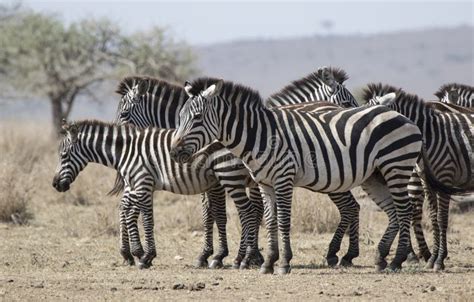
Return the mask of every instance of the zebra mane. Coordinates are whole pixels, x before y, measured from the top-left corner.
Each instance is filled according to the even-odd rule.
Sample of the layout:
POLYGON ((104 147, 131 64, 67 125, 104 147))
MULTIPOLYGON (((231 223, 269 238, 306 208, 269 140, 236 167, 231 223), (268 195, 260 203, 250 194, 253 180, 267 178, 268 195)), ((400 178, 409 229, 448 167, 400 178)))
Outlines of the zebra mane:
POLYGON ((129 76, 122 79, 117 88, 115 92, 123 96, 125 95, 138 83, 142 81, 148 81, 148 85, 147 92, 152 93, 156 86, 161 87, 165 86, 170 89, 180 93, 183 89, 182 85, 175 83, 170 82, 166 80, 147 76, 129 76))
POLYGON ((396 93, 397 97, 404 92, 401 88, 397 88, 393 86, 385 84, 379 83, 369 83, 366 88, 365 87, 362 91, 362 99, 366 101, 367 102, 371 99, 376 96, 382 96, 392 92, 396 93))
MULTIPOLYGON (((263 101, 258 91, 254 89, 247 86, 229 81, 223 81, 223 85, 221 90, 221 94, 225 94, 227 95, 231 92, 235 90, 239 91, 242 95, 243 100, 249 96, 252 99, 258 99, 263 105, 263 101)), ((216 83, 222 79, 207 77, 202 77, 195 79, 191 82, 192 88, 190 92, 193 96, 198 94, 210 86, 216 83)))
POLYGON ((454 90, 458 90, 458 89, 462 90, 466 90, 470 91, 474 90, 474 87, 468 85, 457 83, 447 83, 449 84, 445 84, 440 87, 437 92, 434 93, 434 95, 440 99, 442 99, 447 91, 454 90))
MULTIPOLYGON (((267 100, 278 98, 285 95, 290 94, 294 94, 295 91, 299 91, 301 86, 305 87, 307 83, 312 83, 322 80, 320 73, 321 68, 316 71, 311 73, 300 79, 292 81, 292 82, 279 91, 271 95, 267 100)), ((325 69, 329 71, 333 76, 336 81, 337 82, 342 85, 349 77, 345 71, 339 68, 333 67, 325 67, 325 69)))

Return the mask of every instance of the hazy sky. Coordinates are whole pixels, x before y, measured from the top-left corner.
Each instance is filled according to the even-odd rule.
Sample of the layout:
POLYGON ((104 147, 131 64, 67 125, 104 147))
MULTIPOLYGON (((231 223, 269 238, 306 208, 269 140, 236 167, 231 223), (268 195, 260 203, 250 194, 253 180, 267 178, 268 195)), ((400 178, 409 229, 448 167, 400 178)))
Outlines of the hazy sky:
POLYGON ((474 26, 474 10, 472 1, 459 2, 451 1, 348 1, 279 2, 275 1, 251 2, 222 1, 216 2, 190 1, 175 1, 171 2, 155 1, 83 1, 61 1, 23 0, 24 6, 43 12, 55 13, 68 22, 91 16, 109 18, 121 24, 125 30, 130 31, 146 29, 153 25, 168 26, 177 37, 196 45, 250 38, 274 38, 294 36, 305 36, 330 32, 335 34, 370 33, 393 31, 418 28, 454 26, 464 24, 474 26))

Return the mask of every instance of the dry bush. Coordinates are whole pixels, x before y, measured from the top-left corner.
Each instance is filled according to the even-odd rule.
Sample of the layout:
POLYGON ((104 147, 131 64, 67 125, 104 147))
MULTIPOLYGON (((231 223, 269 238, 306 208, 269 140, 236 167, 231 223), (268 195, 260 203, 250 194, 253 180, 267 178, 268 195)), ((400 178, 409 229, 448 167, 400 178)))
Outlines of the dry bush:
POLYGON ((307 190, 299 189, 296 190, 293 198, 292 213, 292 228, 295 232, 314 233, 331 233, 335 231, 340 220, 339 214, 337 209, 331 200, 326 195, 313 193, 307 190))

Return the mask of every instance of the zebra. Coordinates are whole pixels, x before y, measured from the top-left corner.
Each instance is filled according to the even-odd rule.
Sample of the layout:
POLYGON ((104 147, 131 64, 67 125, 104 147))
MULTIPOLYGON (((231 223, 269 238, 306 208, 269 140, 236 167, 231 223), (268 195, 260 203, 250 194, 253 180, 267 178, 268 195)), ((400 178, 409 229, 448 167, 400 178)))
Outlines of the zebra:
MULTIPOLYGON (((440 110, 439 106, 433 107, 433 104, 426 102, 415 95, 409 94, 400 89, 388 85, 384 85, 380 84, 369 84, 364 90, 364 99, 371 105, 383 104, 407 117, 419 127, 423 136, 425 165, 424 173, 417 169, 418 180, 412 184, 413 198, 420 209, 423 202, 422 194, 424 190, 430 204, 430 217, 433 227, 434 242, 433 251, 425 267, 436 271, 445 269, 444 261, 448 255, 447 242, 447 232, 449 209, 450 194, 454 192, 466 192, 474 190, 474 128, 473 123, 474 119, 472 115, 455 113, 449 110, 440 110), (452 190, 438 190, 429 183, 428 176, 438 181, 438 188, 443 185, 452 190)), ((419 246, 426 253, 430 253, 428 247, 419 246)))
POLYGON ((441 102, 448 103, 465 107, 474 108, 474 87, 462 84, 453 83, 442 85, 439 89, 435 94, 441 102))
MULTIPOLYGON (((196 155, 189 164, 181 165, 172 160, 170 154, 170 143, 175 129, 146 128, 141 129, 131 125, 119 125, 97 121, 84 120, 73 123, 63 123, 64 135, 59 148, 59 163, 52 184, 55 189, 60 192, 67 191, 78 175, 90 161, 114 168, 119 172, 125 183, 124 192, 122 196, 120 215, 121 254, 127 263, 133 266, 135 257, 139 259, 138 268, 148 268, 156 254, 153 231, 153 191, 160 190, 187 195, 208 192, 208 198, 212 201, 223 196, 225 191, 242 196, 245 195, 245 188, 253 183, 246 168, 227 150, 215 145, 211 145, 201 153, 196 155), (145 250, 141 244, 137 224, 139 213, 143 215, 145 250)), ((245 219, 251 229, 256 228, 255 221, 251 215, 248 198, 239 198, 236 202, 243 202, 239 206, 244 209, 245 219)), ((222 267, 222 260, 228 253, 225 245, 218 252, 213 259, 222 267)), ((253 234, 249 231, 248 239, 251 243, 253 234)), ((248 258, 241 261, 248 264, 248 258)), ((206 257, 212 254, 211 249, 206 257)))
MULTIPOLYGON (((117 111, 115 122, 119 124, 129 123, 142 128, 150 127, 167 128, 176 128, 180 110, 187 99, 187 95, 182 85, 177 85, 164 80, 145 76, 132 76, 123 78, 115 91, 121 96, 117 111)), ((204 226, 204 249, 198 257, 196 266, 201 267, 207 266, 206 256, 212 248, 213 221, 216 222, 222 251, 225 242, 225 249, 227 249, 226 228, 227 217, 225 207, 225 195, 208 202, 204 193, 202 197, 202 206, 204 226)), ((239 190, 237 194, 233 194, 241 222, 243 226, 238 254, 233 263, 233 268, 239 268, 246 253, 246 239, 249 231, 248 222, 243 220, 245 216, 239 204, 248 204, 240 199, 246 199, 246 195, 241 195, 239 190)), ((258 230, 263 216, 263 205, 258 187, 250 188, 251 206, 250 212, 254 213, 257 227, 253 237, 258 238, 258 230)), ((264 261, 258 249, 258 239, 257 239, 253 248, 256 257, 250 262, 260 264, 264 261)), ((113 193, 122 191, 122 180, 118 177, 114 188, 113 193)), ((233 167, 235 159, 229 158, 229 171, 233 167)), ((224 162, 220 164, 222 169, 227 169, 224 162)), ((242 269, 248 265, 244 263, 242 269)))
POLYGON ((326 101, 348 108, 358 107, 359 105, 351 93, 343 84, 348 78, 347 73, 342 69, 334 67, 321 67, 315 72, 311 73, 304 77, 291 83, 278 92, 273 94, 264 101, 267 106, 278 106, 295 104, 299 104, 303 102, 326 101))
MULTIPOLYGON (((294 81, 278 92, 270 96, 265 102, 267 107, 286 105, 288 109, 311 111, 316 111, 338 109, 330 104, 347 108, 358 107, 358 103, 350 92, 343 84, 349 77, 343 69, 332 67, 324 67, 298 80, 294 81), (321 100, 328 102, 323 104, 321 100)), ((326 258, 329 266, 337 265, 338 259, 337 255, 346 229, 349 228, 349 246, 348 251, 338 264, 345 266, 352 265, 352 260, 359 255, 358 235, 359 231, 359 215, 360 207, 350 191, 341 193, 330 193, 329 195, 340 211, 341 220, 329 247, 326 258)), ((389 191, 382 178, 377 173, 361 185, 363 189, 387 215, 389 219, 389 224, 378 247, 380 254, 386 255, 390 252, 386 247, 392 244, 398 230, 398 220, 395 207, 389 191)), ((421 215, 420 219, 413 222, 414 229, 419 230, 417 238, 420 246, 427 246, 421 227, 421 215)), ((418 258, 413 250, 410 239, 408 261, 417 262, 418 258)), ((425 252, 424 256, 427 261, 429 257, 425 252)))
MULTIPOLYGON (((179 126, 173 136, 171 145, 174 159, 182 162, 216 139, 244 162, 255 182, 259 185, 264 201, 264 213, 268 235, 268 254, 260 270, 264 274, 273 273, 274 263, 279 259, 278 230, 283 244, 283 254, 278 273, 289 274, 292 255, 290 240, 291 200, 294 187, 303 187, 320 193, 345 192, 367 180, 377 169, 386 181, 394 200, 400 225, 399 230, 400 238, 395 256, 389 267, 394 270, 400 269, 402 264, 406 260, 411 216, 411 205, 407 191, 407 185, 422 146, 420 129, 404 116, 383 106, 335 110, 323 112, 309 112, 266 107, 258 93, 250 88, 228 81, 219 81, 212 85, 205 85, 209 79, 200 77, 191 83, 185 82, 185 89, 190 98, 180 112, 179 126)), ((383 255, 376 255, 376 270, 382 269, 387 265, 383 255)))

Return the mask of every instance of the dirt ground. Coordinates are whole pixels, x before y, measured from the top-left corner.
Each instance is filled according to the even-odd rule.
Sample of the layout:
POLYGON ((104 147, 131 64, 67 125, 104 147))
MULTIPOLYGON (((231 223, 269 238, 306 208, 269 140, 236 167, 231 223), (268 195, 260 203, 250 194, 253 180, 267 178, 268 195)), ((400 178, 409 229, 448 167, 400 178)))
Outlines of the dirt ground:
MULTIPOLYGON (((386 300, 474 300, 474 235, 474 212, 452 215, 449 237, 449 258, 446 262, 447 268, 445 272, 435 273, 424 269, 422 264, 411 266, 406 265, 401 273, 375 273, 372 264, 376 243, 380 237, 385 221, 384 213, 363 209, 361 215, 361 256, 355 260, 356 267, 332 269, 324 266, 324 256, 331 234, 293 233, 294 260, 291 274, 287 276, 269 275, 260 275, 257 269, 242 271, 230 269, 230 265, 236 250, 238 228, 232 212, 229 216, 229 242, 231 254, 226 260, 226 268, 217 270, 195 269, 192 265, 200 249, 202 239, 201 232, 173 226, 180 218, 175 214, 183 211, 183 199, 173 200, 174 195, 165 194, 156 215, 157 224, 156 235, 158 255, 150 269, 141 270, 123 265, 118 249, 118 238, 114 235, 94 233, 90 227, 106 217, 97 214, 97 207, 59 203, 37 206, 35 218, 28 226, 16 226, 9 224, 0 224, 0 301, 62 300, 189 300, 193 299, 204 300, 321 300, 338 299, 361 300, 371 299, 386 300)), ((198 203, 198 198, 188 197, 184 201, 198 203)), ((261 246, 265 248, 265 240, 261 237, 261 246)), ((112 212, 116 210, 116 206, 110 206, 112 212)))

